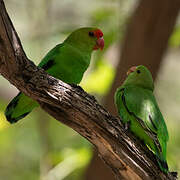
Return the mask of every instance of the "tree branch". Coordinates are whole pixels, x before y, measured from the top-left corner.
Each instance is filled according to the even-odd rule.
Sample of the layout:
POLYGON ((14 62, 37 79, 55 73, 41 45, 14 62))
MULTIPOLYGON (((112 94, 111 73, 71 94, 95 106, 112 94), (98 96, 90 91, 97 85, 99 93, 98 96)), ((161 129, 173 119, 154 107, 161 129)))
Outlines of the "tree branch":
POLYGON ((158 167, 154 155, 134 137, 130 133, 125 131, 119 118, 116 118, 111 115, 100 105, 96 101, 93 96, 89 95, 78 86, 71 86, 50 76, 42 69, 37 67, 26 57, 17 34, 6 11, 3 0, 0 0, 0 72, 7 80, 21 91, 35 100, 38 101, 42 108, 56 119, 75 130, 96 146, 100 156, 104 161, 112 170, 117 178, 118 179, 138 180, 141 179, 145 180, 154 179, 175 179, 171 173, 167 175, 163 174, 158 167))

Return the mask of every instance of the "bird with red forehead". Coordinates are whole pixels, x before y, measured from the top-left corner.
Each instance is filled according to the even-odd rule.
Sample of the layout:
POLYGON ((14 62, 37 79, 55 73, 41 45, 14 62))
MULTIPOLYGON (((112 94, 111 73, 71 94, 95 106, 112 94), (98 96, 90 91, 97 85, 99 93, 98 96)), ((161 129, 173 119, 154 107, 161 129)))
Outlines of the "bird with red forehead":
MULTIPOLYGON (((63 43, 57 45, 47 53, 38 66, 45 70, 48 74, 67 83, 74 84, 79 84, 83 77, 84 72, 86 71, 90 64, 91 57, 92 51, 100 49, 101 51, 104 47, 104 43, 103 34, 101 30, 97 28, 89 27, 84 27, 74 31, 65 39, 63 43)), ((39 106, 39 104, 24 94, 20 92, 9 104, 6 109, 5 114, 7 119, 10 123, 14 123, 23 118, 32 111, 35 107, 39 106)))

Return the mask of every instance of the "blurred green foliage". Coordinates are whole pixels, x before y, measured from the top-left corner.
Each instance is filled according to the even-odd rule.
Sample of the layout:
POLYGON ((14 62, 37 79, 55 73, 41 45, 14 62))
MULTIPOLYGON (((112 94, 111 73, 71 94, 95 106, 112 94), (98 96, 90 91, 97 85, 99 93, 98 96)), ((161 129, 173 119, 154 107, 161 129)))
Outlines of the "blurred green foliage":
MULTIPOLYGON (((47 51, 60 42, 73 30, 81 26, 95 26, 99 28, 104 32, 105 46, 104 50, 93 54, 91 66, 85 75, 81 85, 86 91, 96 96, 101 101, 109 91, 115 75, 116 65, 119 58, 119 48, 114 48, 121 45, 121 41, 124 36, 125 29, 128 19, 136 5, 134 0, 90 0, 92 1, 82 0, 77 1, 69 0, 33 0, 29 1, 7 0, 5 2, 8 11, 22 42, 23 46, 28 57, 38 64, 47 51)), ((0 179, 9 180, 34 180, 38 179, 45 180, 79 180, 83 179, 84 172, 92 156, 91 145, 83 138, 74 131, 53 119, 39 108, 31 113, 30 115, 18 123, 13 125, 8 124, 3 114, 5 107, 13 96, 17 93, 17 90, 1 77, 0 84, 3 84, 0 89, 0 179)), ((156 95, 162 111, 165 116, 170 135, 170 140, 168 146, 168 161, 172 170, 180 170, 180 152, 179 154, 180 143, 179 126, 180 86, 177 76, 171 74, 179 71, 180 64, 177 63, 177 58, 173 56, 164 63, 163 68, 165 72, 161 72, 156 84, 156 95), (178 113, 172 110, 177 109, 178 113), (175 79, 172 83, 171 79, 175 79)), ((180 31, 178 25, 170 39, 170 45, 177 47, 180 45, 180 31)))
POLYGON ((85 80, 80 83, 80 84, 84 89, 86 91, 92 94, 96 94, 101 95, 101 96, 106 95, 109 90, 111 86, 111 84, 114 78, 115 72, 114 68, 104 60, 98 60, 98 65, 97 65, 95 70, 88 76, 87 76, 85 80))
POLYGON ((180 26, 176 26, 172 35, 170 39, 170 45, 175 47, 179 47, 180 45, 180 26))

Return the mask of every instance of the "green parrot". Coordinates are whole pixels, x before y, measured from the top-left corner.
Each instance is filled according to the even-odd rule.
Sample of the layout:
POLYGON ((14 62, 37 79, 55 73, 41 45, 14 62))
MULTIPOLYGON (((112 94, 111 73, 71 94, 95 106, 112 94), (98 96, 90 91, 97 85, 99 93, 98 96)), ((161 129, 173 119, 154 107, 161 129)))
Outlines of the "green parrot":
MULTIPOLYGON (((85 27, 76 30, 69 35, 64 41, 63 43, 57 45, 47 53, 38 66, 42 68, 50 75, 67 83, 72 84, 79 84, 83 77, 84 72, 85 72, 90 64, 91 57, 91 53, 95 50, 100 49, 102 50, 104 46, 103 34, 101 30, 96 28, 90 27, 85 27)), ((10 123, 14 123, 23 118, 31 112, 34 108, 39 106, 39 104, 21 92, 10 102, 5 111, 5 115, 7 119, 10 123)))
POLYGON ((168 172, 168 165, 166 159, 166 148, 168 139, 169 139, 166 125, 155 98, 153 94, 154 86, 152 76, 149 70, 144 66, 140 65, 131 67, 127 73, 128 76, 121 86, 117 90, 114 97, 115 103, 120 117, 121 117, 124 124, 126 128, 129 128, 132 133, 146 144, 149 148, 149 149, 153 151, 156 156, 159 166, 162 171, 166 173, 168 172))

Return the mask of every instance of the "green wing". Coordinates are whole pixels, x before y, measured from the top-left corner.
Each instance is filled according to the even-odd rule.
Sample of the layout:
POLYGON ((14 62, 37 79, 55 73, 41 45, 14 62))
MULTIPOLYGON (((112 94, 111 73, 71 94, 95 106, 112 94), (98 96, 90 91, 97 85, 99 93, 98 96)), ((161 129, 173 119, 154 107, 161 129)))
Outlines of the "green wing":
POLYGON ((157 156, 159 165, 164 172, 168 172, 168 166, 166 160, 166 154, 167 142, 169 138, 167 128, 162 115, 160 111, 152 91, 151 91, 147 89, 136 87, 126 87, 124 91, 125 102, 129 112, 131 112, 138 118, 136 118, 146 131, 145 127, 146 128, 148 129, 147 133, 154 142, 155 146, 149 145, 152 149, 155 147, 155 153, 157 156))
POLYGON ((121 118, 123 122, 124 123, 125 123, 129 122, 131 118, 131 114, 127 112, 129 111, 127 110, 125 104, 124 106, 123 98, 124 92, 124 88, 118 88, 116 92, 114 97, 115 103, 117 107, 118 113, 121 118))
POLYGON ((39 65, 39 67, 42 67, 46 72, 52 76, 61 80, 67 83, 79 84, 82 78, 84 73, 87 69, 90 63, 91 54, 85 54, 81 53, 78 49, 71 46, 65 43, 57 45, 55 48, 54 48, 44 57, 39 65))
POLYGON ((129 111, 134 113, 136 117, 137 117, 142 120, 148 129, 153 132, 157 134, 163 134, 163 138, 166 142, 168 139, 168 133, 166 125, 164 121, 164 119, 160 111, 155 98, 153 94, 150 90, 137 87, 126 87, 124 91, 125 101, 126 99, 126 105, 129 111))
POLYGON ((45 70, 47 70, 53 66, 51 65, 48 66, 48 62, 52 60, 55 60, 58 54, 61 53, 61 48, 63 47, 63 43, 61 44, 56 45, 53 49, 51 49, 41 61, 38 66, 39 67, 41 67, 45 70))
POLYGON ((150 90, 133 86, 123 87, 123 86, 117 90, 115 96, 115 102, 118 109, 118 112, 124 124, 125 123, 130 122, 130 129, 134 134, 136 136, 145 142, 145 143, 156 155, 158 162, 159 165, 162 171, 167 172, 168 170, 168 166, 166 160, 166 146, 168 139, 168 133, 167 128, 162 115, 158 107, 157 103, 153 94, 150 90))
MULTIPOLYGON (((132 132, 139 138, 145 142, 145 144, 147 144, 152 147, 152 150, 155 151, 155 150, 153 147, 154 142, 152 142, 152 140, 153 138, 153 141, 157 141, 157 134, 154 132, 148 127, 146 125, 143 120, 134 113, 135 112, 132 106, 132 109, 129 109, 128 104, 129 106, 128 101, 131 94, 125 94, 126 91, 127 93, 127 89, 123 87, 120 87, 116 92, 115 97, 115 101, 118 111, 119 115, 121 118, 123 123, 129 123, 130 121, 129 127, 132 132)), ((133 96, 133 93, 132 95, 132 99, 130 103, 134 103, 136 96, 133 96)), ((137 109, 140 105, 135 105, 137 109)))

